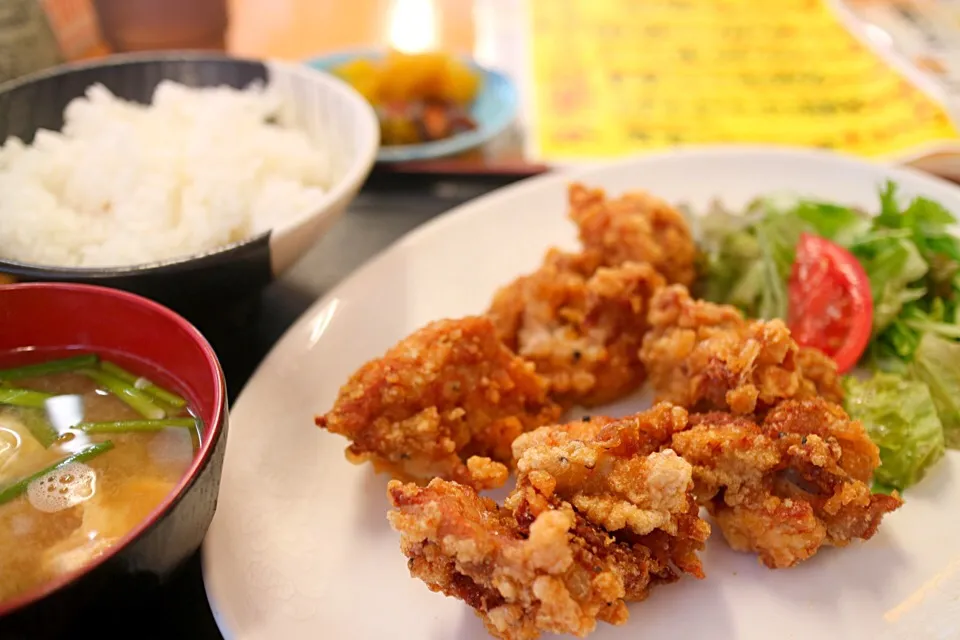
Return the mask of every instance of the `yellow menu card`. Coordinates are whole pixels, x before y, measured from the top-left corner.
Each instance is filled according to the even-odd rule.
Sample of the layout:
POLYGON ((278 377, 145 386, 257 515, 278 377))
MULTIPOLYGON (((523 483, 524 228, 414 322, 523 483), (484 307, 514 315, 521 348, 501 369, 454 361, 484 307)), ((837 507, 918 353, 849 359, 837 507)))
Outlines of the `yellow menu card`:
POLYGON ((872 157, 890 155, 958 137, 958 130, 942 104, 919 89, 849 31, 826 0, 530 0, 530 42, 534 92, 531 131, 535 154, 545 160, 584 160, 605 158, 685 144, 736 143, 774 143, 829 148, 872 157))

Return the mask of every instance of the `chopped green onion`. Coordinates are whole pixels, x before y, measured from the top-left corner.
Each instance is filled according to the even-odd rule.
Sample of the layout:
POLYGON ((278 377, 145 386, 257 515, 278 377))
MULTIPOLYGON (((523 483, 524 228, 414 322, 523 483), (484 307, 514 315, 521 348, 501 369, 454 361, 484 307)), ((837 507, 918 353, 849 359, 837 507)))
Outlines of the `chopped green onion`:
POLYGON ((132 385, 100 369, 82 369, 78 372, 95 381, 98 385, 113 394, 145 418, 150 419, 160 419, 166 417, 166 412, 159 406, 146 394, 132 385))
POLYGON ((85 462, 113 448, 113 444, 110 440, 91 445, 36 472, 0 489, 0 504, 6 503, 22 494, 32 482, 71 463, 78 462, 85 462))
POLYGON ((0 404, 6 404, 21 407, 42 408, 47 399, 53 397, 52 394, 26 389, 0 386, 0 404))
POLYGON ((47 418, 43 410, 35 408, 23 407, 17 411, 17 416, 35 439, 46 449, 56 442, 60 435, 47 418))
POLYGON ((168 419, 148 420, 136 420, 105 422, 81 422, 73 428, 92 434, 158 431, 167 428, 197 428, 197 421, 193 418, 172 418, 168 419))
POLYGON ((49 361, 0 371, 0 381, 40 376, 71 371, 96 365, 99 359, 96 354, 86 354, 68 358, 49 361))
POLYGON ((109 361, 101 361, 101 367, 103 370, 117 378, 126 382, 138 389, 144 391, 159 400, 175 408, 184 408, 187 403, 182 397, 159 386, 145 378, 136 375, 109 361))

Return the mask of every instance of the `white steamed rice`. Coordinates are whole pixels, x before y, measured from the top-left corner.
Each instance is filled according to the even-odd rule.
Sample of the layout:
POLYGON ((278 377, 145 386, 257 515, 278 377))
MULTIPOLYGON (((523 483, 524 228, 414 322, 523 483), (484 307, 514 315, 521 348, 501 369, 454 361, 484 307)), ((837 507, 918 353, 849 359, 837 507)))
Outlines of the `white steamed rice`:
POLYGON ((63 132, 39 131, 30 147, 11 137, 0 149, 0 257, 40 265, 82 267, 133 265, 191 255, 247 238, 318 206, 327 188, 330 161, 305 132, 270 123, 280 117, 282 99, 267 88, 252 86, 242 91, 226 87, 194 89, 168 81, 158 85, 150 107, 119 100, 101 85, 90 86, 86 94, 67 105, 63 132))

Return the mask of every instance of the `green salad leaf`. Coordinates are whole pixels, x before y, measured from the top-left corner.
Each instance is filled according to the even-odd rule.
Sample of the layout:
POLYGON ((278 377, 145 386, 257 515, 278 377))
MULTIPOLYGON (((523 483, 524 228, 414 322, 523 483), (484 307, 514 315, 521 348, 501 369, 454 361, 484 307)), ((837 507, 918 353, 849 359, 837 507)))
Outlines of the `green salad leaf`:
POLYGON ((944 431, 929 389, 924 383, 885 373, 879 373, 867 380, 859 380, 851 376, 843 381, 846 391, 845 408, 852 418, 862 421, 870 437, 880 450, 881 465, 874 474, 876 483, 903 490, 919 481, 929 467, 944 455, 944 431))
POLYGON ((847 379, 847 408, 853 417, 861 419, 880 448, 883 465, 876 475, 879 484, 901 489, 919 480, 926 468, 942 455, 944 447, 960 448, 960 238, 956 236, 957 217, 936 201, 921 197, 903 200, 895 184, 887 181, 879 190, 879 208, 875 216, 840 204, 774 196, 756 200, 741 215, 716 207, 701 220, 702 276, 698 293, 708 300, 735 305, 751 318, 787 317, 788 283, 798 237, 805 232, 819 235, 848 249, 860 262, 869 278, 874 307, 873 332, 861 364, 873 369, 876 377, 866 381, 847 379))
POLYGON ((861 212, 851 208, 835 204, 803 200, 799 200, 793 208, 793 213, 809 225, 810 230, 816 234, 830 239, 841 246, 848 247, 861 237, 870 229, 872 224, 869 217, 861 212))
POLYGON ((879 191, 880 209, 875 219, 875 224, 883 226, 895 228, 899 227, 901 213, 897 191, 897 186, 894 182, 887 180, 879 191))
MULTIPOLYGON (((700 218, 695 218, 700 224, 701 248, 709 246, 709 250, 702 251, 700 270, 710 276, 699 279, 698 286, 702 289, 698 292, 701 297, 712 300, 728 302, 734 295, 734 287, 749 288, 759 285, 744 285, 746 273, 760 257, 760 249, 754 232, 748 230, 752 220, 746 215, 734 215, 720 208, 716 208, 708 214, 700 218)), ((748 291, 744 297, 751 300, 758 295, 760 291, 748 291)))
POLYGON ((882 230, 870 232, 851 244, 850 249, 864 268, 870 281, 874 308, 874 335, 878 334, 893 322, 905 304, 923 298, 927 292, 926 287, 917 283, 927 274, 928 266, 916 246, 905 232, 882 230))
POLYGON ((956 302, 937 297, 912 301, 904 305, 899 315, 871 344, 871 361, 875 369, 904 372, 913 360, 921 342, 928 334, 950 340, 960 340, 960 327, 957 323, 956 314, 956 302))
POLYGON ((703 269, 707 274, 698 293, 703 299, 735 305, 749 316, 767 319, 787 316, 787 282, 795 255, 795 247, 801 234, 810 226, 791 210, 782 211, 763 199, 752 204, 745 215, 735 215, 717 208, 701 220, 701 247, 706 249, 703 269))
POLYGON ((953 448, 960 447, 960 343, 940 337, 933 333, 926 333, 920 341, 908 371, 909 377, 925 384, 929 390, 942 422, 947 444, 953 448))
POLYGON ((948 304, 942 298, 935 298, 926 305, 921 302, 913 303, 905 306, 901 315, 901 321, 908 327, 922 334, 933 334, 945 338, 960 339, 960 325, 957 325, 948 308, 948 304))
POLYGON ((955 223, 957 219, 939 203, 923 197, 917 197, 912 200, 899 218, 900 228, 909 228, 913 230, 917 241, 922 245, 931 237, 938 235, 947 227, 955 223))

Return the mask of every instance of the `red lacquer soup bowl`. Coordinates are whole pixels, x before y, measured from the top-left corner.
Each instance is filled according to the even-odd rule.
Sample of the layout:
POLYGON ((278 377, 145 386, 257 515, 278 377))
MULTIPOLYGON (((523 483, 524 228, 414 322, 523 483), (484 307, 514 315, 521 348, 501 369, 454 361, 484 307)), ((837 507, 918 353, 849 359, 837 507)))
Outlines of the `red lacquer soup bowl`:
MULTIPOLYGON (((52 634, 58 621, 69 622, 72 613, 117 595, 134 593, 164 581, 199 547, 215 512, 227 430, 226 386, 220 365, 209 343, 191 324, 165 307, 135 295, 111 289, 85 285, 47 283, 0 286, 0 370, 70 355, 70 351, 94 352, 133 372, 149 372, 150 380, 184 397, 204 426, 193 460, 178 484, 148 516, 92 562, 0 603, 0 637, 41 637, 52 634)), ((16 549, 0 549, 0 554, 16 553, 16 549)))

